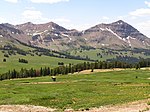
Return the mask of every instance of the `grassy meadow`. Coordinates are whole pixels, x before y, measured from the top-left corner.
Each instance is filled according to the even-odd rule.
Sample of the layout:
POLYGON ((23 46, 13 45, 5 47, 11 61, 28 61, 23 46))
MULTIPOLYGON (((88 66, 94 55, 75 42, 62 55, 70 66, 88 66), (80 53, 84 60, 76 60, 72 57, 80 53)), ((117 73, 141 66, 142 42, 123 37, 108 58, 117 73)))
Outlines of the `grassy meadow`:
POLYGON ((49 67, 53 68, 58 66, 58 62, 64 62, 64 64, 70 64, 68 63, 75 64, 80 63, 85 61, 70 59, 59 58, 47 56, 41 55, 43 56, 34 55, 36 56, 27 55, 25 56, 17 54, 15 55, 10 56, 9 58, 4 57, 4 56, 4 55, 0 50, 0 74, 3 73, 5 73, 10 70, 17 69, 15 70, 20 70, 21 68, 25 68, 29 69, 31 68, 40 69, 42 67, 49 67), (28 64, 23 63, 19 63, 18 60, 19 62, 19 58, 28 60, 28 64), (5 58, 6 60, 6 62, 3 62, 3 59, 5 58))
POLYGON ((75 50, 69 51, 71 55, 80 56, 80 57, 84 57, 88 56, 89 58, 95 60, 99 60, 104 61, 108 59, 116 58, 116 56, 129 56, 137 58, 141 57, 145 59, 146 58, 150 58, 150 56, 149 55, 145 55, 142 53, 133 53, 130 51, 120 51, 110 50, 116 54, 108 54, 110 53, 107 54, 106 52, 110 51, 107 49, 104 50, 98 49, 91 50, 93 49, 89 50, 75 50), (99 56, 96 55, 99 53, 102 55, 102 58, 99 56))
POLYGON ((99 107, 105 105, 110 105, 119 104, 150 98, 150 71, 148 70, 121 70, 123 71, 118 71, 104 72, 88 74, 77 74, 63 75, 57 76, 57 81, 53 83, 50 76, 42 77, 30 78, 20 79, 8 80, 0 81, 0 105, 5 104, 25 104, 45 106, 55 108, 62 110, 68 108, 72 108, 76 110, 81 109, 87 109, 93 107, 99 107))

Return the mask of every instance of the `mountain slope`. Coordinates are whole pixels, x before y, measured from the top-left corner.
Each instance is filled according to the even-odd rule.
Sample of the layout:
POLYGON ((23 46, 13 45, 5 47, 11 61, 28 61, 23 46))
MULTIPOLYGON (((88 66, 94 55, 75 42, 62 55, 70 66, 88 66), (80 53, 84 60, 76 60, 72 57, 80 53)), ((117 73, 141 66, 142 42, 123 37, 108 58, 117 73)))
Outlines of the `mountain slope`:
MULTIPOLYGON (((15 43, 16 40, 20 40, 18 41, 28 44, 29 41, 26 35, 22 30, 18 29, 15 28, 15 26, 7 23, 5 24, 0 24, 0 35, 2 39, 2 40, 6 40, 10 42, 11 43, 10 41, 14 41, 15 43)), ((5 42, 2 43, 5 44, 5 42)))
POLYGON ((120 49, 140 48, 149 49, 150 47, 150 38, 147 37, 141 33, 136 29, 127 23, 121 20, 118 21, 110 24, 100 24, 81 32, 74 29, 73 30, 69 30, 55 23, 51 22, 43 24, 34 24, 30 22, 18 25, 15 26, 7 23, 8 24, 0 24, 0 33, 1 37, 16 39, 24 43, 34 46, 50 49, 59 51, 63 51, 80 48, 102 48, 107 47, 105 48, 120 49))
POLYGON ((150 39, 141 33, 136 29, 130 25, 121 20, 118 21, 110 24, 100 24, 93 27, 87 30, 85 30, 84 34, 85 36, 83 37, 87 37, 86 40, 88 40, 88 43, 92 43, 93 45, 97 45, 97 47, 101 47, 103 46, 113 48, 117 47, 120 48, 131 48, 129 47, 136 48, 146 48, 150 47, 150 39))
MULTIPOLYGON (((29 36, 29 43, 34 46, 42 47, 46 48, 60 51, 61 50, 71 49, 69 48, 74 44, 70 44, 70 42, 74 42, 76 39, 71 37, 79 36, 81 34, 76 30, 69 30, 62 27, 55 23, 51 22, 44 24, 34 24, 29 22, 27 23, 15 26, 15 28, 22 30, 27 36, 28 38, 29 36)), ((76 47, 76 44, 75 45, 76 47)))

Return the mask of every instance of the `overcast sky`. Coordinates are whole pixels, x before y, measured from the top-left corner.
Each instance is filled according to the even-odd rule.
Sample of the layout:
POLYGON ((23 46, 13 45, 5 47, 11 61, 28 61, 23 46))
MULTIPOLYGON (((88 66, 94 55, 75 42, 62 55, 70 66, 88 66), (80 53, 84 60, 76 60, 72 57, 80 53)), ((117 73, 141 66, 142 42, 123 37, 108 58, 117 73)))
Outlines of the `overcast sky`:
POLYGON ((88 28, 97 24, 104 23, 110 23, 121 19, 128 23, 132 25, 147 36, 150 37, 150 0, 98 0, 0 0, 0 23, 10 23, 15 25, 18 24, 27 22, 40 23, 44 23, 52 21, 60 25, 69 29, 75 28, 75 29, 79 30, 83 30, 86 28, 88 28))

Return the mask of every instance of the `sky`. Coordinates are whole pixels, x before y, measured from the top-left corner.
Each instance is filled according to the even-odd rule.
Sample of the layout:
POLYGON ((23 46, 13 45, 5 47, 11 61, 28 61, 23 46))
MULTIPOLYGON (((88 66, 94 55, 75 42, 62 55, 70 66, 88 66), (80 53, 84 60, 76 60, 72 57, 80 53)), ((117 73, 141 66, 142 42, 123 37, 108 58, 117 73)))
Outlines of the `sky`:
POLYGON ((45 23, 53 21, 54 22, 66 28, 71 29, 84 30, 101 23, 111 23, 120 20, 122 20, 130 24, 140 31, 140 32, 144 34, 150 38, 150 0, 0 0, 0 23, 9 23, 15 25, 30 22, 37 24, 45 23))

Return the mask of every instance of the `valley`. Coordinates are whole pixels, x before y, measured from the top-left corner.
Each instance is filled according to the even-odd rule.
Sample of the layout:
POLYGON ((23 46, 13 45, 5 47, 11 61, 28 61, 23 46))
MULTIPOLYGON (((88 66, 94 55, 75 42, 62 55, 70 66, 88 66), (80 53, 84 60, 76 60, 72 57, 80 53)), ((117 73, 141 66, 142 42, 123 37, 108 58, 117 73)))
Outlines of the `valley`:
POLYGON ((0 84, 0 112, 150 112, 150 0, 139 0, 135 2, 134 0, 51 0, 0 0, 0 84))
POLYGON ((8 23, 0 24, 0 57, 2 61, 6 58, 6 62, 1 64, 0 70, 3 73, 14 68, 18 70, 23 67, 28 68, 39 68, 44 66, 55 67, 58 65, 58 62, 68 62, 64 64, 75 63, 79 63, 85 61, 85 62, 90 61, 121 61, 125 62, 136 63, 143 59, 150 59, 150 51, 149 47, 150 43, 150 39, 141 33, 136 29, 127 23, 121 20, 108 24, 104 24, 104 23, 96 25, 95 26, 83 31, 79 31, 74 29, 73 30, 69 30, 53 22, 49 22, 44 24, 34 24, 29 22, 22 24, 16 25, 12 25, 8 23), (16 63, 19 58, 25 59, 30 62, 28 64, 16 63), (14 67, 11 65, 17 65, 14 67))
MULTIPOLYGON (((19 109, 23 108, 16 105, 23 105, 36 112, 33 108, 42 109, 46 111, 50 108, 50 111, 66 111, 70 109, 73 111, 91 111, 95 108, 100 111, 102 106, 116 105, 120 105, 131 102, 147 99, 149 98, 149 80, 150 74, 149 68, 142 68, 145 67, 149 67, 150 51, 150 39, 144 35, 127 23, 121 20, 108 24, 99 24, 84 31, 70 30, 62 27, 55 23, 51 22, 44 24, 34 24, 30 22, 14 26, 10 24, 0 24, 0 80, 0 105, 5 105, 12 109, 15 107, 19 109), (56 76, 56 82, 53 81, 51 76, 56 76), (33 106, 44 106, 39 108, 33 106)), ((148 102, 143 105, 149 105, 149 102, 148 102)), ((0 106, 1 109, 6 107, 0 106)))

